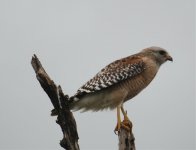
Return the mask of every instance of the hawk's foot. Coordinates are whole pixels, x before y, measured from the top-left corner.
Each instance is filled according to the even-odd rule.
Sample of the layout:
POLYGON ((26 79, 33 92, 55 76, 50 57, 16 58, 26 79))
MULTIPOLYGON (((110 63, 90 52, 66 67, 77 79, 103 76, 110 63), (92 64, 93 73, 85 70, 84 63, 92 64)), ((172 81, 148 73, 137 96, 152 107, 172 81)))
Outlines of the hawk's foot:
POLYGON ((122 128, 123 129, 124 129, 129 132, 132 131, 132 122, 128 119, 124 119, 119 125, 117 122, 116 128, 115 126, 114 132, 117 136, 122 128))

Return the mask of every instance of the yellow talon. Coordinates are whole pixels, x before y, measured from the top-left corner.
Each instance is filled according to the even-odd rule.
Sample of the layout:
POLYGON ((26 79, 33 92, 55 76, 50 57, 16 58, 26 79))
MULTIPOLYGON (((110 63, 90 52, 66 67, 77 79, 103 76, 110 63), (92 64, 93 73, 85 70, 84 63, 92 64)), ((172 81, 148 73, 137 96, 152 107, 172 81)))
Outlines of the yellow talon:
POLYGON ((125 112, 123 106, 118 106, 117 109, 117 124, 114 131, 116 135, 117 134, 119 133, 121 128, 123 128, 128 131, 131 131, 132 129, 132 123, 128 117, 127 114, 127 112, 125 112), (121 122, 120 109, 124 117, 124 120, 122 121, 121 122))

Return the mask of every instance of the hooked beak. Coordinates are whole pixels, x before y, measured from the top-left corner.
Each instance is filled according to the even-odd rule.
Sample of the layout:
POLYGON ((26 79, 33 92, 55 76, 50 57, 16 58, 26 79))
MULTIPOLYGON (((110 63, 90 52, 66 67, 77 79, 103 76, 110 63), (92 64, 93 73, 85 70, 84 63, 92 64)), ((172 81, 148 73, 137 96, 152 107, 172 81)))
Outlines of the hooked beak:
POLYGON ((166 58, 166 60, 171 61, 173 62, 173 58, 169 55, 167 55, 166 58))

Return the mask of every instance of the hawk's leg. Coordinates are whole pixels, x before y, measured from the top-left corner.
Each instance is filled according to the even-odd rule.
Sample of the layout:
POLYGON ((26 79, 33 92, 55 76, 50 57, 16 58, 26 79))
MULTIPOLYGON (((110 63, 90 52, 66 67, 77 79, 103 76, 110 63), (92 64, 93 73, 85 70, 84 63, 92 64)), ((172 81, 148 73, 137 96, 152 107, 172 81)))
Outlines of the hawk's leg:
POLYGON ((121 127, 121 123, 120 110, 121 106, 119 106, 121 105, 117 106, 117 124, 114 130, 115 135, 116 134, 119 132, 121 127), (116 132, 117 132, 117 133, 116 133, 116 132))
POLYGON ((117 108, 117 123, 116 127, 114 131, 115 133, 120 131, 120 128, 123 128, 127 130, 127 131, 131 131, 132 127, 132 124, 127 115, 127 114, 124 109, 122 105, 121 107, 120 104, 117 108), (121 121, 120 110, 121 110, 124 117, 124 119, 125 120, 121 121))
POLYGON ((121 111, 124 117, 124 120, 126 120, 130 121, 127 115, 127 111, 124 110, 123 106, 121 106, 121 111))
POLYGON ((129 118, 128 119, 127 113, 124 109, 123 106, 121 106, 121 110, 124 117, 124 119, 121 124, 122 127, 127 130, 130 131, 132 130, 132 123, 129 118))
POLYGON ((121 119, 120 112, 121 106, 119 106, 121 105, 117 106, 117 124, 114 131, 116 133, 117 131, 118 133, 121 127, 121 119))

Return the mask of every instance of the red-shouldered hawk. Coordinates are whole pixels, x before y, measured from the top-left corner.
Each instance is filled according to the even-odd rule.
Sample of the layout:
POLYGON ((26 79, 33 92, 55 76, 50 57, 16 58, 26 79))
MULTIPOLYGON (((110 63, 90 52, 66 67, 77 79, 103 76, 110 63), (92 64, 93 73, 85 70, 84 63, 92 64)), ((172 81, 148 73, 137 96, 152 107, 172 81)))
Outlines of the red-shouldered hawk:
POLYGON ((117 108, 117 126, 116 130, 120 129, 121 122, 120 117, 120 108, 126 120, 128 118, 123 108, 123 103, 131 99, 144 89, 152 80, 155 76, 159 69, 162 64, 168 60, 173 61, 172 57, 168 54, 166 50, 162 48, 153 46, 145 49, 138 53, 115 61, 108 65, 99 72, 90 80, 79 89, 75 95, 70 98, 70 107, 72 110, 76 110, 89 111, 87 110, 97 111, 109 108, 112 109, 117 108))

